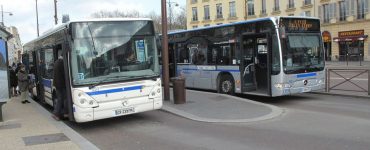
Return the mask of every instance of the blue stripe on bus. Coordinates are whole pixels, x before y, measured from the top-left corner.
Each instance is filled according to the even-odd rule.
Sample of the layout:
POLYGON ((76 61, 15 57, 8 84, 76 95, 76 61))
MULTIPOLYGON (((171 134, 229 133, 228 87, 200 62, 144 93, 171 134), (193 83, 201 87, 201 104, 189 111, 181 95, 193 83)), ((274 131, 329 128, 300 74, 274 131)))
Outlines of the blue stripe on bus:
POLYGON ((141 90, 143 86, 134 86, 132 87, 126 87, 113 89, 107 90, 97 91, 91 92, 87 92, 87 94, 91 96, 98 95, 113 93, 122 92, 137 90, 141 90))
POLYGON ((45 79, 44 78, 42 82, 45 87, 51 88, 52 87, 52 83, 51 80, 45 79))
POLYGON ((297 78, 303 78, 308 77, 317 76, 317 73, 308 73, 304 74, 299 74, 298 73, 297 78))
MULTIPOLYGON (((221 71, 228 72, 240 72, 240 70, 235 70, 221 69, 217 69, 215 70, 201 70, 204 71, 218 71, 223 72, 221 71)), ((197 71, 201 69, 193 69, 189 68, 185 68, 181 70, 192 71, 197 71)))

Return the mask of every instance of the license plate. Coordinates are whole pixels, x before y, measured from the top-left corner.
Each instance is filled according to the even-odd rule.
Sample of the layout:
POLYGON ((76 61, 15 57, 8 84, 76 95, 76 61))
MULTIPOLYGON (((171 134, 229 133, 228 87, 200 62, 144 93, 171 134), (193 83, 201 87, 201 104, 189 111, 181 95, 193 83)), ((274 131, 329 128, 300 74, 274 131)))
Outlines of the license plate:
POLYGON ((135 108, 133 107, 129 108, 127 108, 115 110, 115 115, 123 115, 133 113, 135 112, 135 108))
POLYGON ((303 90, 303 92, 307 92, 311 91, 311 88, 303 88, 302 92, 303 90))

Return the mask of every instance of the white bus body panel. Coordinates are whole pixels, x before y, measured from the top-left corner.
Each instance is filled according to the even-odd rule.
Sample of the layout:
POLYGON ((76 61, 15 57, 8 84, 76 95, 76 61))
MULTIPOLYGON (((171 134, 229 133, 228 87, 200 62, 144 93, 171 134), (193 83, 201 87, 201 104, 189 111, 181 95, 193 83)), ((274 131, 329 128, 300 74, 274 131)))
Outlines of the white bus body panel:
POLYGON ((87 87, 76 88, 72 89, 73 107, 73 111, 75 118, 76 122, 85 122, 102 119, 132 114, 142 112, 159 109, 162 107, 162 95, 161 80, 158 78, 156 81, 152 80, 146 80, 120 83, 108 84, 95 87, 92 90, 87 87), (89 107, 89 99, 84 106, 80 102, 82 98, 78 96, 81 95, 88 96, 94 100, 94 107, 89 107), (119 112, 117 115, 117 111, 119 112))
POLYGON ((323 71, 317 71, 319 72, 315 72, 296 74, 287 74, 281 73, 277 75, 272 76, 271 80, 272 86, 271 85, 272 91, 272 96, 276 96, 289 95, 298 93, 302 93, 321 90, 325 88, 325 72, 323 71), (276 87, 277 83, 283 85, 280 87, 276 87))

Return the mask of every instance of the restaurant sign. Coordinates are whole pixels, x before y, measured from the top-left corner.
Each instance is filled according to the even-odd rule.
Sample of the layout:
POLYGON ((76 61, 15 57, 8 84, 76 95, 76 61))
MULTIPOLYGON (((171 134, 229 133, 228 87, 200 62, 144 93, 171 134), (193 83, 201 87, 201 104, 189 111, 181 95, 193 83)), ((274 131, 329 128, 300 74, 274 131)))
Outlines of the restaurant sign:
POLYGON ((338 34, 339 37, 349 37, 356 36, 360 36, 364 35, 364 30, 354 30, 350 31, 346 31, 340 32, 338 34))

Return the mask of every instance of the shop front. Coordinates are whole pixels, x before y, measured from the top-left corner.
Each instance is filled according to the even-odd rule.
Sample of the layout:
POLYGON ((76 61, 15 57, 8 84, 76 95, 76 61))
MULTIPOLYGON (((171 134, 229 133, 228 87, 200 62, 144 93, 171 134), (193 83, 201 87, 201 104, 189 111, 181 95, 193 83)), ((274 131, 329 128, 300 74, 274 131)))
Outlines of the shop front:
POLYGON ((336 59, 340 61, 347 61, 345 60, 352 61, 356 61, 363 60, 364 58, 364 43, 367 39, 368 35, 364 35, 364 30, 354 30, 350 31, 346 31, 338 32, 338 37, 334 37, 333 40, 338 43, 339 51, 339 56, 335 56, 337 57, 336 59))

